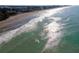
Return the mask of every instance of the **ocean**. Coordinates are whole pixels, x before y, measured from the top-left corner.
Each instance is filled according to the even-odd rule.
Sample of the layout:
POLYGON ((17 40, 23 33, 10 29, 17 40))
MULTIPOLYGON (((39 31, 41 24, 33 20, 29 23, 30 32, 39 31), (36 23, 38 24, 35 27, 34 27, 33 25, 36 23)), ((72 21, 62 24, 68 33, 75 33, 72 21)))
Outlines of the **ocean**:
MULTIPOLYGON (((11 53, 11 52, 15 53, 17 52, 21 53, 19 52, 23 53, 21 52, 26 53, 78 53, 79 51, 79 27, 78 29, 79 25, 79 6, 65 6, 67 7, 62 7, 54 9, 43 10, 42 12, 36 13, 35 17, 36 15, 36 17, 32 19, 27 23, 23 24, 21 27, 14 29, 2 34, 0 37, 1 41, 0 39, 1 43, 0 41, 1 44, 0 45, 0 52, 6 52, 11 53)), ((24 20, 25 18, 27 20, 28 18, 25 17, 24 20)), ((21 24, 21 23, 22 22, 18 23, 21 24)), ((30 17, 32 17, 31 15, 30 17)))

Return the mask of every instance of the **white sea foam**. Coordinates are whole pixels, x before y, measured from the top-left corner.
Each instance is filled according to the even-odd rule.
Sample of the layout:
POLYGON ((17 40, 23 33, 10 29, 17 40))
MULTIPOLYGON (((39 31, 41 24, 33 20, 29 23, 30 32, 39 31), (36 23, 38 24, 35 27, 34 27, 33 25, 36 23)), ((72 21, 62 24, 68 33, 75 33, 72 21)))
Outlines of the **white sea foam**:
MULTIPOLYGON (((7 42, 15 36, 20 34, 25 31, 27 32, 33 30, 37 27, 37 23, 40 22, 42 22, 45 17, 49 17, 54 14, 60 11, 61 10, 65 9, 67 7, 62 7, 64 8, 59 8, 55 9, 45 10, 45 13, 40 14, 40 16, 36 18, 29 21, 29 22, 22 26, 14 30, 12 30, 2 34, 0 37, 0 44, 3 42, 7 42)), ((54 20, 54 22, 52 22, 48 25, 46 26, 45 30, 48 31, 48 36, 47 34, 48 38, 48 41, 45 47, 48 47, 50 42, 56 40, 56 36, 57 38, 60 34, 57 33, 57 32, 60 28, 60 23, 59 25, 56 21, 60 19, 61 18, 53 18, 54 20), (56 20, 55 21, 55 19, 56 19, 56 20)), ((38 42, 40 41, 35 40, 38 42)))

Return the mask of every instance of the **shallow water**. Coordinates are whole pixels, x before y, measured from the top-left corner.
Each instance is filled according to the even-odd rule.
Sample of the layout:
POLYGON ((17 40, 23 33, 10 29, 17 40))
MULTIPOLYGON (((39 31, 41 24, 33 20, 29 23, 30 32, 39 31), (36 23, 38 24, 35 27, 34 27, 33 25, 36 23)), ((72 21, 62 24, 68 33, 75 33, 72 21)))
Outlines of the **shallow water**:
MULTIPOLYGON (((78 27, 79 27, 79 22, 78 21, 79 21, 79 14, 78 14, 79 13, 79 6, 69 6, 68 8, 62 8, 62 9, 58 9, 58 10, 56 9, 47 10, 47 11, 45 11, 45 12, 39 15, 39 17, 34 18, 34 19, 30 20, 27 24, 25 24, 25 26, 23 25, 24 27, 21 28, 21 29, 19 29, 19 31, 17 33, 14 34, 15 36, 10 38, 10 40, 7 42, 4 40, 4 42, 0 45, 0 52, 34 52, 35 53, 35 52, 51 52, 52 53, 52 52, 66 52, 67 53, 67 52, 79 52, 79 28, 78 27), (19 32, 19 34, 17 34, 19 32), (15 34, 17 34, 16 36, 15 34), (20 33, 20 32, 22 32, 20 33)), ((11 33, 10 34, 11 34, 11 33)))

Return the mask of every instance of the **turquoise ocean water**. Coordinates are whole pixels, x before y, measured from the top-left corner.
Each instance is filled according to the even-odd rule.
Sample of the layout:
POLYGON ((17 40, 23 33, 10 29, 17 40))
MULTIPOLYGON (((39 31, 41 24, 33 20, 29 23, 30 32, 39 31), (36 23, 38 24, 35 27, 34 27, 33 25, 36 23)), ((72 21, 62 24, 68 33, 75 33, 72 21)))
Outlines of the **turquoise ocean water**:
MULTIPOLYGON (((50 53, 54 52, 58 53, 57 52, 63 53, 61 52, 65 53, 63 52, 67 53, 69 52, 73 53, 71 52, 77 52, 78 54, 79 50, 79 6, 71 6, 68 8, 66 8, 56 13, 49 16, 44 17, 41 22, 40 20, 37 24, 36 28, 33 30, 28 32, 24 32, 21 34, 12 38, 13 39, 8 42, 9 43, 4 43, 0 45, 0 52, 34 52, 32 53, 41 52, 50 52, 50 53)), ((53 13, 52 11, 51 13, 53 13)), ((37 20, 39 20, 38 18, 37 20)))

